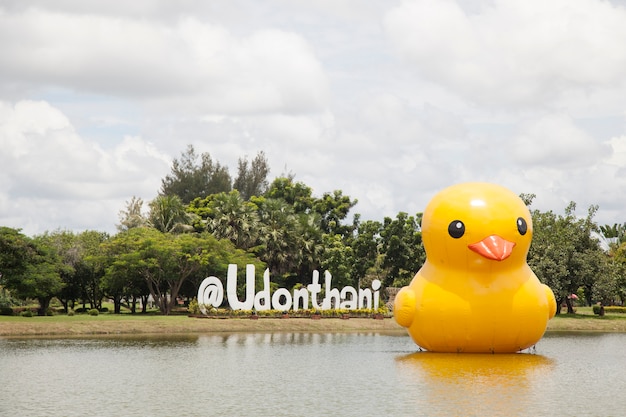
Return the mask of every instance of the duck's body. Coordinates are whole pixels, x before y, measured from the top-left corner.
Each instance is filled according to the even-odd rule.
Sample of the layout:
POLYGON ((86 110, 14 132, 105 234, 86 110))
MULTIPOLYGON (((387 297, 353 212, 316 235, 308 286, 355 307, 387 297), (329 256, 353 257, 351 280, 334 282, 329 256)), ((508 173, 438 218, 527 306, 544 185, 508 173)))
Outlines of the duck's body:
POLYGON ((397 322, 407 328, 414 341, 426 350, 442 352, 481 352, 490 353, 515 352, 532 346, 543 336, 549 319, 555 314, 556 304, 551 290, 540 282, 525 261, 532 235, 532 224, 529 211, 520 199, 510 191, 496 185, 480 183, 469 183, 450 187, 437 195, 426 208, 422 222, 422 234, 428 259, 410 284, 399 292, 396 298, 394 312, 397 322))

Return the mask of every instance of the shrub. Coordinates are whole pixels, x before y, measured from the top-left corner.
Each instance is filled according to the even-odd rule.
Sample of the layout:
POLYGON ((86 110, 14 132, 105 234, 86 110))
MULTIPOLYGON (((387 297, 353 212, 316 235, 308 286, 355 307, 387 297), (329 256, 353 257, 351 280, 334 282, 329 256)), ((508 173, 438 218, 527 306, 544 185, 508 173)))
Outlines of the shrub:
POLYGON ((27 309, 27 310, 22 311, 20 315, 23 317, 33 317, 33 312, 31 310, 27 309))
POLYGON ((596 315, 603 316, 604 316, 605 310, 604 306, 603 306, 599 304, 596 304, 592 306, 593 313, 596 315))
POLYGON ((74 316, 75 313, 73 309, 69 309, 67 315, 70 316, 74 316))
POLYGON ((88 312, 89 315, 94 316, 98 316, 99 314, 99 313, 98 309, 97 309, 93 308, 95 309, 90 309, 88 312))
POLYGON ((13 314, 13 309, 10 307, 1 307, 0 310, 0 315, 7 316, 12 316, 13 314))
POLYGON ((99 310, 100 313, 108 313, 109 309, 106 307, 101 307, 99 310))
POLYGON ((193 315, 197 315, 200 314, 200 308, 197 299, 194 297, 189 303, 188 308, 188 312, 193 315))
POLYGON ((45 313, 46 316, 53 316, 54 314, 54 310, 52 308, 48 308, 45 313))
POLYGON ((605 312, 610 313, 618 313, 622 314, 626 313, 626 307, 622 306, 606 306, 605 308, 604 306, 605 312))

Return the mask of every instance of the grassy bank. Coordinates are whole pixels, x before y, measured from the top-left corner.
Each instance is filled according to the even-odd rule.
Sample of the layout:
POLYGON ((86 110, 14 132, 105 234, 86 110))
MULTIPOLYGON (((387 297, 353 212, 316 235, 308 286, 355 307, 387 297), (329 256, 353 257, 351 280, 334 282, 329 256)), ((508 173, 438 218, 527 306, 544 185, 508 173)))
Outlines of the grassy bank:
POLYGON ((213 318, 192 318, 180 315, 170 316, 146 315, 121 315, 103 314, 98 316, 80 315, 71 316, 61 315, 46 317, 12 317, 0 316, 0 336, 63 336, 119 334, 166 334, 229 332, 301 332, 305 331, 316 332, 343 331, 402 331, 393 319, 375 320, 371 318, 353 318, 345 320, 337 318, 326 318, 319 320, 313 320, 309 318, 262 318, 255 320, 244 318, 219 319, 213 318))
POLYGON ((626 315, 621 314, 607 315, 603 317, 595 316, 591 314, 581 313, 571 315, 565 314, 557 316, 548 322, 548 331, 591 331, 614 332, 626 332, 626 315))
MULTIPOLYGON (((12 317, 0 316, 0 336, 64 336, 132 334, 169 334, 227 332, 311 332, 376 331, 405 331, 392 319, 376 320, 369 318, 352 318, 345 320, 334 318, 324 318, 320 320, 313 320, 309 318, 262 318, 255 320, 244 318, 219 319, 213 318, 192 318, 182 315, 169 316, 124 314, 120 315, 102 314, 98 316, 78 315, 73 316, 59 315, 48 317, 12 317)), ((590 309, 580 308, 575 315, 562 314, 551 320, 548 325, 548 331, 599 331, 626 332, 626 314, 608 314, 604 317, 594 316, 590 309)))

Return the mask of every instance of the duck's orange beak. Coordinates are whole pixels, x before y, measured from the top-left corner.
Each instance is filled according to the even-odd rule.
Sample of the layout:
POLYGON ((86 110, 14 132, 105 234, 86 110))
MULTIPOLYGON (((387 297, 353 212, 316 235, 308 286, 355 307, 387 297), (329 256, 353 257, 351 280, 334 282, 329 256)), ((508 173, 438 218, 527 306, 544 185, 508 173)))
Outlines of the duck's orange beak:
POLYGON ((511 255, 515 242, 511 242, 497 235, 491 235, 478 242, 469 245, 468 248, 488 259, 492 260, 501 261, 507 258, 511 255))

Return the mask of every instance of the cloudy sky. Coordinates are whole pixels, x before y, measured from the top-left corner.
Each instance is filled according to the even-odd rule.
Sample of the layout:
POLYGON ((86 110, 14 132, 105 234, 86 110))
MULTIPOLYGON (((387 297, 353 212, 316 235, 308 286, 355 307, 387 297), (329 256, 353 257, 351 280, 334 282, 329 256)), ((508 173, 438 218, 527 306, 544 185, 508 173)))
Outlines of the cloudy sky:
POLYGON ((438 190, 453 183, 478 180, 499 183, 518 193, 536 193, 533 207, 561 213, 569 201, 575 201, 582 216, 590 204, 599 204, 598 223, 626 222, 626 1, 611 0, 412 0, 266 0, 192 1, 147 0, 92 2, 80 0, 0 0, 0 225, 20 228, 30 235, 58 229, 115 231, 119 211, 133 195, 148 201, 155 197, 171 163, 191 143, 198 152, 207 152, 236 175, 237 159, 264 151, 271 167, 270 179, 289 172, 314 189, 315 196, 338 188, 359 202, 352 212, 377 221, 401 212, 419 213, 438 190))

